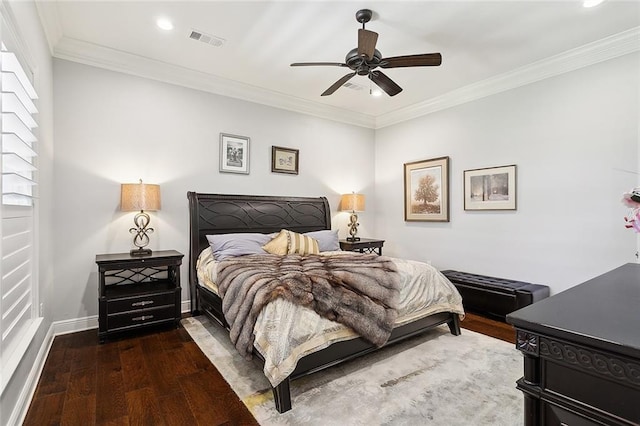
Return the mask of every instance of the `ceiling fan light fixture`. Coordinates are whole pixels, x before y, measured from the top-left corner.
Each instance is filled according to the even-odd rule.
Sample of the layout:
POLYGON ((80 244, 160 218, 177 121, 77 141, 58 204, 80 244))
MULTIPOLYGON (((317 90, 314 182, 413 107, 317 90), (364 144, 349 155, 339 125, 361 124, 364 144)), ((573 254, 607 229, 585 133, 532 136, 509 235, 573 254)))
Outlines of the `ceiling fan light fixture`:
POLYGON ((156 25, 161 29, 166 31, 170 31, 174 28, 173 24, 169 19, 165 18, 158 18, 156 22, 156 25))
POLYGON ((382 91, 376 88, 370 88, 370 95, 374 97, 380 97, 382 95, 382 91))
POLYGON ((587 8, 591 8, 597 6, 605 1, 603 0, 584 0, 583 3, 583 7, 587 8))

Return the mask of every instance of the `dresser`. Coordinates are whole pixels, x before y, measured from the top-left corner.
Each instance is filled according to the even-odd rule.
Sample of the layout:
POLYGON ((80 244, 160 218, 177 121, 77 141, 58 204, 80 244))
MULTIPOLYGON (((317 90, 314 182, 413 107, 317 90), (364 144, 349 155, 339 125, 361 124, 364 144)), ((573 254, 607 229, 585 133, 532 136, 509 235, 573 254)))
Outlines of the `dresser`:
POLYGON ((173 250, 155 251, 150 256, 132 256, 128 253, 102 254, 95 256, 99 274, 99 328, 98 333, 100 342, 113 335, 154 325, 165 324, 173 324, 177 326, 181 318, 180 304, 181 300, 180 270, 183 254, 173 250))
POLYGON ((517 388, 524 393, 525 425, 640 425, 640 264, 629 263, 572 288, 507 315, 507 321, 516 328, 516 347, 524 354, 524 376, 517 381, 517 388))

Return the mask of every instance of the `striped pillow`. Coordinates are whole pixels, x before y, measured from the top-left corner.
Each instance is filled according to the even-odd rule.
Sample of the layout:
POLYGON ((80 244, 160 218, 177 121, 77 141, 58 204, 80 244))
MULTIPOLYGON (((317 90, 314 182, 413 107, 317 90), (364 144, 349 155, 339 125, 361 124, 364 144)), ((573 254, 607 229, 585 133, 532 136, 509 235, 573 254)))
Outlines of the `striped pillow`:
POLYGON ((313 254, 319 254, 320 252, 318 242, 317 240, 311 237, 290 231, 287 231, 289 236, 288 254, 298 254, 302 255, 313 254))
POLYGON ((274 238, 262 247, 266 252, 277 255, 294 254, 306 255, 309 254, 319 254, 320 252, 318 242, 316 239, 288 230, 281 230, 274 238))

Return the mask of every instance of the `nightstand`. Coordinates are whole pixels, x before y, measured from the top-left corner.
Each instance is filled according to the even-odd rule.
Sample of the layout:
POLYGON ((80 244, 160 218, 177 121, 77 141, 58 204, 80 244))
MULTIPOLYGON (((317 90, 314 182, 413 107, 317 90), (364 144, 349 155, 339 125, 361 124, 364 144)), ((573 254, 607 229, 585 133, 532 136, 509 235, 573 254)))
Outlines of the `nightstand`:
POLYGON ((101 343, 110 335, 154 325, 173 323, 177 326, 181 318, 181 303, 180 266, 184 255, 174 250, 154 251, 151 255, 142 257, 132 256, 128 253, 110 254, 102 254, 95 256, 99 271, 99 339, 101 343))
POLYGON ((346 251, 356 251, 362 253, 371 253, 375 254, 377 252, 378 255, 382 255, 382 249, 384 244, 384 240, 362 238, 358 241, 349 241, 345 239, 339 240, 340 248, 346 251))

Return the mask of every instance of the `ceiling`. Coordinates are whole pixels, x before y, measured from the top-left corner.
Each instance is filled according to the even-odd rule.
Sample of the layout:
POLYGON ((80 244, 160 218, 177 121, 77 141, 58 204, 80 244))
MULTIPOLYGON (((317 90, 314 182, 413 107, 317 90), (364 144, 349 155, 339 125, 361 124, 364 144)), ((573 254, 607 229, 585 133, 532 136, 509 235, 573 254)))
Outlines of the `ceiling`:
POLYGON ((581 0, 545 1, 369 1, 108 1, 46 1, 37 3, 52 53, 56 57, 159 80, 372 128, 377 128, 624 54, 640 50, 640 1, 609 0, 594 8, 583 8, 581 0), (365 27, 380 34, 376 46, 384 57, 423 53, 441 52, 442 66, 386 69, 385 73, 405 90, 396 96, 372 97, 369 93, 371 82, 363 75, 350 79, 360 90, 342 87, 330 96, 320 97, 321 93, 350 70, 338 67, 289 67, 292 62, 343 62, 346 53, 357 45, 357 30, 361 27, 354 14, 361 8, 373 9, 374 17, 365 27), (193 30, 224 39, 221 47, 188 38, 193 30), (173 22, 173 31, 161 31, 154 22, 164 16, 173 22))

